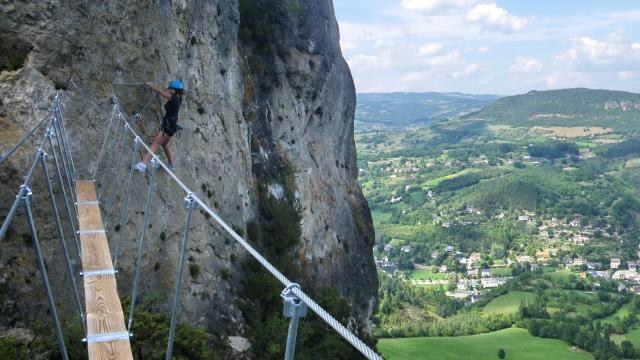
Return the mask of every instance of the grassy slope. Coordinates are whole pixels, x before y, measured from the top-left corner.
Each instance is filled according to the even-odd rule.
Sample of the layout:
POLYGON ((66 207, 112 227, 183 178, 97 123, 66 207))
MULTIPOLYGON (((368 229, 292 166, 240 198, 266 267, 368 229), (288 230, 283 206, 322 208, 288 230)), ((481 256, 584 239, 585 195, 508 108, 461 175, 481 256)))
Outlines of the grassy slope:
MULTIPOLYGON (((617 311, 613 314, 603 319, 601 319, 601 324, 614 324, 619 321, 628 316, 631 314, 631 304, 629 303, 623 306, 617 311)), ((640 335, 640 331, 638 334, 640 335)))
POLYGON ((504 277, 513 275, 512 274, 512 270, 511 267, 504 267, 498 268, 500 267, 495 267, 490 269, 491 274, 494 276, 504 277))
POLYGON ((420 185, 422 188, 431 188, 436 186, 441 182, 445 180, 448 180, 464 175, 474 172, 478 172, 479 171, 469 168, 467 168, 456 173, 443 176, 433 179, 431 179, 425 182, 420 185))
POLYGON ((491 333, 472 336, 452 337, 390 339, 379 339, 378 347, 385 358, 389 360, 431 359, 446 360, 450 359, 496 360, 499 347, 505 349, 507 359, 530 360, 543 360, 552 359, 557 360, 594 359, 589 353, 581 351, 572 352, 569 345, 559 340, 536 338, 532 336, 524 329, 512 328, 491 333))
POLYGON ((434 272, 431 270, 422 269, 418 269, 412 271, 407 274, 407 279, 412 280, 447 280, 447 275, 443 273, 434 272))
POLYGON ((511 291, 506 294, 491 300, 483 309, 484 312, 489 313, 493 313, 508 314, 518 312, 520 305, 522 301, 528 301, 530 302, 534 300, 535 295, 532 293, 516 291, 511 291))
POLYGON ((559 270, 546 274, 549 276, 554 280, 557 281, 568 281, 571 277, 572 275, 575 276, 570 270, 564 269, 563 270, 559 270))
POLYGON ((611 336, 612 340, 619 345, 622 341, 627 340, 631 341, 633 345, 636 349, 640 348, 640 328, 636 329, 634 329, 623 335, 613 334, 611 336))
POLYGON ((379 211, 372 211, 371 213, 374 225, 376 227, 380 226, 381 223, 385 221, 389 221, 391 218, 392 214, 379 211))

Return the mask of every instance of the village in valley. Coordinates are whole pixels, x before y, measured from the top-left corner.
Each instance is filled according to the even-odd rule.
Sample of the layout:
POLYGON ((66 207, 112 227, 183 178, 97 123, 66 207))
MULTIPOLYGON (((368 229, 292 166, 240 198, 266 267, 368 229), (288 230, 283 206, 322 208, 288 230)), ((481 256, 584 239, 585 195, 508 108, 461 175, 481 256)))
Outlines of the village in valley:
MULTIPOLYGON (((359 183, 371 209, 376 235, 373 252, 380 282, 381 301, 374 333, 384 337, 474 335, 518 325, 527 327, 531 334, 538 336, 537 323, 528 318, 549 319, 554 326, 590 326, 588 338, 595 339, 601 324, 608 324, 617 344, 635 340, 637 318, 633 309, 640 306, 640 229, 636 220, 640 211, 637 170, 640 166, 640 145, 624 131, 591 124, 587 126, 545 126, 544 122, 556 115, 537 114, 542 123, 529 127, 519 122, 504 124, 468 118, 439 121, 430 126, 399 130, 356 133, 359 183)), ((567 337, 566 341, 595 349, 591 342, 567 337)), ((561 332, 551 336, 562 339, 561 332)))
MULTIPOLYGON (((518 146, 498 146, 498 152, 474 154, 468 152, 456 158, 456 149, 443 149, 441 156, 427 157, 402 156, 367 161, 359 170, 365 192, 369 189, 367 180, 391 191, 386 197, 373 193, 374 221, 378 219, 379 240, 373 250, 378 270, 419 286, 446 289, 447 296, 476 302, 485 290, 499 287, 521 271, 568 271, 579 277, 592 279, 594 287, 599 287, 599 281, 614 280, 619 283, 620 291, 640 292, 637 257, 623 257, 615 252, 615 243, 623 243, 625 239, 611 223, 575 212, 563 218, 556 218, 537 205, 520 208, 482 208, 472 203, 449 202, 457 206, 448 206, 450 194, 442 201, 438 189, 444 192, 450 190, 444 185, 469 176, 468 184, 474 185, 484 180, 471 176, 481 171, 500 177, 508 176, 511 169, 554 167, 561 174, 570 174, 577 169, 578 163, 596 158, 591 147, 576 147, 567 150, 559 160, 542 156, 532 156, 537 145, 528 142, 518 146), (485 227, 493 223, 500 227, 512 229, 520 239, 519 243, 507 250, 495 243, 486 252, 470 250, 469 246, 457 246, 453 243, 440 243, 434 247, 429 247, 429 234, 422 240, 408 236, 388 238, 386 229, 395 217, 398 224, 455 233, 456 228, 485 227), (611 251, 596 257, 581 253, 594 242, 599 243, 604 240, 612 244, 611 251), (425 217, 424 208, 432 211, 425 217), (420 219, 412 215, 423 213, 420 219), (422 224, 428 219, 430 224, 422 224)), ((385 145, 393 147, 407 139, 397 140, 393 134, 387 134, 383 142, 379 134, 360 137, 362 148, 375 149, 385 145)), ((606 143, 611 141, 610 131, 602 128, 582 129, 583 135, 593 143, 606 143)), ((536 131, 552 140, 566 140, 558 129, 537 128, 536 131)), ((598 175, 594 183, 604 185, 604 176, 598 175)))
MULTIPOLYGON (((506 262, 492 259, 490 255, 484 256, 480 253, 465 254, 456 250, 454 245, 447 245, 444 250, 433 250, 427 263, 412 263, 410 270, 400 269, 399 262, 393 260, 399 254, 411 256, 416 248, 412 245, 395 245, 390 243, 383 245, 376 245, 373 250, 376 257, 376 269, 392 277, 397 277, 414 285, 446 289, 445 295, 453 298, 467 300, 471 303, 477 302, 485 290, 492 289, 504 284, 520 271, 556 271, 564 269, 581 278, 590 278, 594 287, 598 288, 601 281, 615 280, 619 292, 627 291, 640 296, 640 247, 637 252, 638 260, 623 261, 618 257, 611 257, 608 262, 588 261, 582 256, 558 258, 558 248, 545 248, 532 255, 514 255, 507 258, 506 262), (455 267, 447 264, 456 263, 455 267)), ((584 229, 575 233, 570 230, 559 230, 570 236, 572 244, 583 246, 588 241, 594 230, 584 229)), ((538 227, 538 239, 548 239, 547 229, 570 228, 577 228, 576 222, 561 224, 553 218, 549 224, 538 227)), ((518 218, 520 222, 529 222, 531 215, 525 215, 518 218)), ((558 244, 558 239, 552 239, 548 244, 558 244)), ((566 246, 561 249, 565 251, 571 250, 566 246)))

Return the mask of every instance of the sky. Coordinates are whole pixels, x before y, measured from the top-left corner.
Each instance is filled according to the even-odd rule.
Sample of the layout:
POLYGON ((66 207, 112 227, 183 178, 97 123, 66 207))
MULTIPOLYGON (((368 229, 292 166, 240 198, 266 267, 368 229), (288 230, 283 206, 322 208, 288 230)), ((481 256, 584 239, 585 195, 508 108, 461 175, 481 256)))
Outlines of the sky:
POLYGON ((640 92, 640 0, 440 0, 333 0, 340 29, 341 48, 353 74, 357 92, 424 92, 428 91, 507 95, 537 90, 582 87, 640 92))

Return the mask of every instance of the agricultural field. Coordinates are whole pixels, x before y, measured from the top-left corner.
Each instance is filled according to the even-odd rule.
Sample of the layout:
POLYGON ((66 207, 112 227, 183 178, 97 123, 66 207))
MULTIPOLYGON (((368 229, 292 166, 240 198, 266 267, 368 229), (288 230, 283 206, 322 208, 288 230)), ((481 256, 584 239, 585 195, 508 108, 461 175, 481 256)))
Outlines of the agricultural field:
POLYGON ((483 308, 483 312, 487 313, 504 314, 512 314, 518 312, 521 303, 529 303, 535 300, 535 296, 533 293, 517 291, 510 291, 506 294, 493 299, 483 308))
POLYGON ((626 161, 625 166, 627 168, 636 168, 640 167, 640 158, 631 158, 626 161))
POLYGON ((558 138, 573 138, 584 137, 609 134, 613 132, 613 129, 609 128, 597 127, 558 127, 560 126, 545 127, 535 126, 530 129, 533 131, 539 133, 551 135, 558 138))
POLYGON ((505 359, 530 360, 581 360, 593 359, 592 355, 587 352, 580 350, 573 351, 570 345, 560 340, 536 338, 530 335, 525 329, 511 328, 486 334, 456 337, 432 337, 393 339, 379 339, 378 347, 385 358, 389 360, 475 360, 493 360, 498 359, 497 355, 500 348, 504 349, 506 354, 505 359))
POLYGON ((407 273, 406 276, 407 280, 447 280, 447 274, 443 273, 438 273, 436 268, 432 268, 430 269, 423 269, 413 270, 407 273))
POLYGON ((631 330, 625 334, 624 335, 612 334, 611 337, 614 342, 619 345, 623 341, 627 340, 631 342, 635 348, 640 348, 640 328, 636 328, 636 329, 631 330))
POLYGON ((575 277, 575 274, 571 272, 572 271, 565 269, 561 269, 563 270, 558 270, 547 274, 550 278, 557 281, 558 280, 568 281, 573 277, 575 277))
POLYGON ((511 267, 494 267, 490 269, 492 275, 493 274, 495 276, 505 277, 506 276, 510 276, 512 275, 512 271, 511 267))

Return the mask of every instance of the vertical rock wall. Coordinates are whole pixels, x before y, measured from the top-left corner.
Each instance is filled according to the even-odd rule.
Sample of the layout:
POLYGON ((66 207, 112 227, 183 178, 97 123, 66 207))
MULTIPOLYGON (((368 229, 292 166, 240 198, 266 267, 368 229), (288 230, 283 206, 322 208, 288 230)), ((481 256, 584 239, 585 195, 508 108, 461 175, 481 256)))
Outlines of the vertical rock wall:
MULTIPOLYGON (((242 235, 247 234, 247 225, 257 218, 260 200, 288 196, 301 216, 301 235, 290 253, 300 271, 287 275, 308 287, 334 286, 352 303, 356 318, 367 327, 375 304, 377 281, 371 252, 373 232, 368 206, 358 187, 353 128, 355 93, 349 70, 340 53, 338 29, 331 1, 187 1, 0 1, 0 66, 0 120, 3 150, 46 113, 48 104, 56 90, 63 94, 63 109, 80 178, 90 177, 96 165, 102 135, 111 109, 110 98, 116 95, 127 113, 140 112, 142 118, 131 122, 148 143, 157 130, 163 103, 142 87, 116 85, 123 82, 182 80, 189 89, 181 115, 182 135, 171 142, 178 169, 176 173, 242 235), (243 22, 255 8, 273 3, 279 6, 260 29, 243 22), (291 170, 285 182, 275 163, 291 170)), ((246 253, 200 212, 194 217, 189 248, 189 268, 182 297, 183 316, 195 324, 221 329, 228 334, 242 334, 244 324, 240 307, 245 300, 238 296, 242 275, 240 264, 246 253)), ((183 195, 167 175, 159 171, 147 237, 142 286, 144 294, 161 290, 170 293, 173 283, 184 216, 183 195)), ((39 295, 39 281, 24 281, 36 273, 31 251, 23 239, 24 227, 17 223, 11 237, 3 243, 1 280, 11 288, 3 296, 4 326, 17 324, 39 295)), ((149 177, 136 174, 129 222, 113 230, 112 249, 120 232, 124 233, 118 281, 122 293, 130 287, 149 177)), ((114 178, 121 131, 120 127, 105 168, 111 169, 100 183, 103 187, 113 178, 112 212, 103 215, 117 219, 122 208, 131 141, 125 141, 124 161, 114 178)), ((0 210, 5 215, 27 161, 15 158, 1 170, 0 210)), ((51 230, 41 234, 51 268, 62 264, 51 230)), ((63 303, 72 303, 65 293, 64 275, 55 273, 54 286, 63 303)), ((40 222, 49 223, 43 211, 40 222)))

